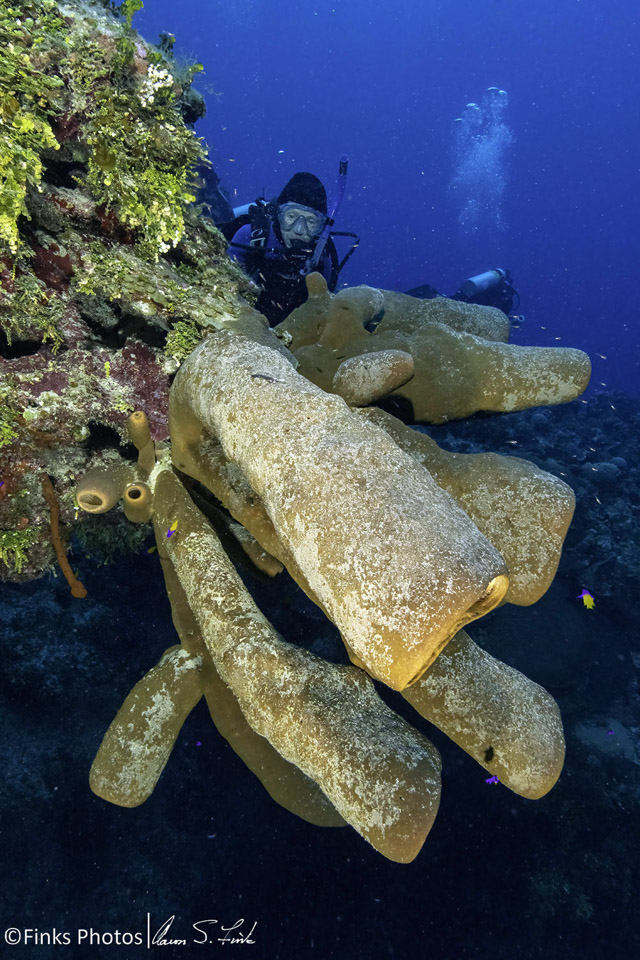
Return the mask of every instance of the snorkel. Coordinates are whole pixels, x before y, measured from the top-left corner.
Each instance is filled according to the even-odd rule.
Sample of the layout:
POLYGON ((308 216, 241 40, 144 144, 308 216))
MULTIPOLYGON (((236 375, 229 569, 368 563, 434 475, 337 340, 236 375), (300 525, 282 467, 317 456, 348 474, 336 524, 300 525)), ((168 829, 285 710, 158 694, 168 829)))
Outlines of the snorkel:
POLYGON ((312 257, 307 262, 305 269, 305 273, 309 273, 316 270, 320 261, 330 233, 331 227, 335 223, 335 218, 343 200, 346 184, 348 161, 347 155, 343 154, 339 161, 339 168, 335 192, 332 198, 332 203, 328 206, 327 217, 324 229, 318 238, 312 257))

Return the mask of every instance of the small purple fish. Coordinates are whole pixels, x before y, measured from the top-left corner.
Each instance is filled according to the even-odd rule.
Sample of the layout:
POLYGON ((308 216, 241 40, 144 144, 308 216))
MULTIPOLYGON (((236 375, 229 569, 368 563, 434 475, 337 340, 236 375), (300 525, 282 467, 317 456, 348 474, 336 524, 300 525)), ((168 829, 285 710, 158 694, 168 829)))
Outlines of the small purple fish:
POLYGON ((178 525, 178 521, 174 520, 171 524, 167 532, 167 538, 171 538, 171 537, 175 532, 177 529, 178 525))
POLYGON ((498 776, 494 775, 489 778, 485 779, 485 783, 490 784, 497 784, 500 782, 498 776))

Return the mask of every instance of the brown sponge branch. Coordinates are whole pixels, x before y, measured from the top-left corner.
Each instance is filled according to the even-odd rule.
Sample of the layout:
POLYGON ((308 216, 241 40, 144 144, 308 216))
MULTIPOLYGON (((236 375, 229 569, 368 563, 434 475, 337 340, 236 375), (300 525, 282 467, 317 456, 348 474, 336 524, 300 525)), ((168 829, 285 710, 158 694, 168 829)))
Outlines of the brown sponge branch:
POLYGON ((59 565, 70 587, 72 595, 77 598, 83 598, 87 596, 86 588, 75 576, 67 559, 66 552, 60 536, 59 523, 60 514, 58 501, 50 478, 47 473, 42 473, 40 477, 44 495, 50 511, 50 519, 51 539, 59 565))

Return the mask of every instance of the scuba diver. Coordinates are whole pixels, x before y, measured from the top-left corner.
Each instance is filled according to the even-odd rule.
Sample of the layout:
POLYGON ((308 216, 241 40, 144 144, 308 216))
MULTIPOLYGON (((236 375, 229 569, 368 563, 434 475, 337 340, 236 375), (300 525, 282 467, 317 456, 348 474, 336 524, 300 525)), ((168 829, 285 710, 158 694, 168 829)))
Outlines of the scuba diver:
MULTIPOLYGON (((268 202, 262 196, 253 203, 232 209, 218 177, 212 174, 208 199, 214 220, 228 241, 228 253, 262 289, 255 305, 273 327, 308 299, 305 278, 310 272, 318 271, 325 277, 330 293, 335 290, 340 272, 359 244, 359 237, 356 233, 331 230, 345 192, 348 157, 340 158, 336 191, 329 204, 324 186, 318 177, 308 171, 294 174, 276 198, 268 202), (347 237, 353 240, 345 256, 340 261, 334 237, 347 237)), ((508 271, 495 267, 465 280, 450 298, 465 302, 494 306, 510 316, 515 298, 517 310, 521 302, 508 271)), ((408 295, 423 299, 441 296, 433 286, 425 284, 406 291, 408 295)), ((512 321, 521 321, 525 318, 511 316, 512 321)))
POLYGON ((329 204, 324 184, 313 173, 304 172, 294 174, 276 199, 269 201, 259 197, 254 203, 234 209, 235 219, 220 226, 229 243, 228 252, 262 288, 256 306, 273 327, 307 299, 305 277, 312 272, 320 272, 325 278, 330 291, 335 290, 339 273, 360 242, 356 233, 331 230, 345 190, 348 159, 344 155, 340 160, 336 193, 329 204), (340 261, 334 240, 336 236, 350 237, 353 241, 346 255, 340 261))

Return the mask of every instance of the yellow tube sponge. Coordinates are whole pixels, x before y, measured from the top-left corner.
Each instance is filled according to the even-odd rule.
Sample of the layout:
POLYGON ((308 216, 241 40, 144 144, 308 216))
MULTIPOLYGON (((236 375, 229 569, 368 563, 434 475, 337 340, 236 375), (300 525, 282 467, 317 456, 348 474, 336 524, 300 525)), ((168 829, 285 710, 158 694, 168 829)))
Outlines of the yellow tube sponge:
POLYGON ((254 604, 212 530, 190 499, 173 473, 165 470, 157 477, 154 495, 154 512, 161 527, 172 517, 180 517, 175 534, 167 541, 166 550, 220 676, 236 696, 243 714, 252 728, 267 739, 283 757, 317 782, 341 816, 378 850, 392 860, 407 862, 416 856, 436 816, 439 801, 440 757, 430 742, 388 708, 377 695, 370 680, 357 668, 330 664, 282 640, 254 604))
POLYGON ((508 665, 496 659, 476 645, 465 632, 461 631, 422 678, 402 695, 420 714, 439 728, 489 772, 517 794, 532 799, 544 796, 555 784, 563 767, 565 747, 562 723, 557 703, 544 689, 508 665))
MULTIPOLYGON (((302 572, 313 594, 340 630, 346 644, 371 675, 397 690, 415 681, 462 626, 498 605, 509 587, 504 560, 461 509, 414 458, 402 452, 385 431, 364 420, 340 398, 327 394, 303 378, 277 353, 224 330, 200 344, 178 371, 170 396, 170 416, 173 462, 178 469, 206 482, 201 465, 208 437, 215 437, 226 459, 244 474, 256 496, 262 501, 276 532, 302 572)), ((286 563, 270 543, 263 546, 286 563)), ((249 527, 251 533, 260 541, 259 532, 249 527)))
POLYGON ((93 468, 86 473, 77 484, 76 491, 76 497, 79 505, 85 512, 96 514, 107 512, 118 502, 123 495, 126 485, 135 480, 135 468, 129 464, 120 462, 112 465, 93 468))
POLYGON ((125 515, 130 522, 137 523, 146 523, 151 519, 152 513, 152 495, 148 484, 140 481, 127 485, 123 493, 123 502, 125 515))
POLYGON ((132 442, 138 451, 138 470, 141 478, 146 480, 153 469, 155 462, 155 447, 151 438, 149 422, 144 411, 133 411, 127 421, 128 432, 132 442))

